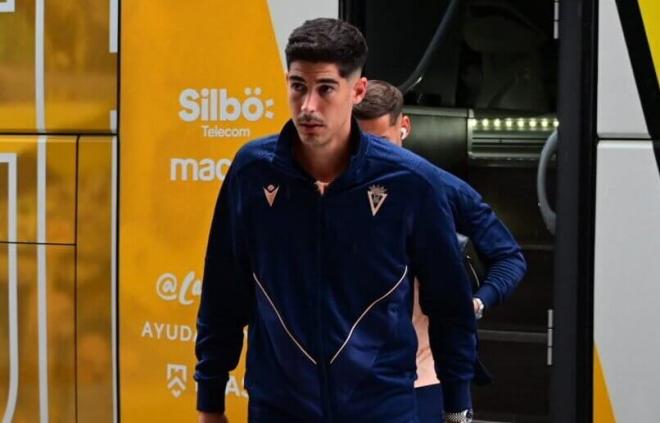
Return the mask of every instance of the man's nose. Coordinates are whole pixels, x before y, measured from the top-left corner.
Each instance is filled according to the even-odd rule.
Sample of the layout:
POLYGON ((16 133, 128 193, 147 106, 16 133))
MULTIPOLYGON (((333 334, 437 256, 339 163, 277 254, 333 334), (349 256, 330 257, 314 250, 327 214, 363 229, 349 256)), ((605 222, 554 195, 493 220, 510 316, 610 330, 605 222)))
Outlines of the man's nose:
POLYGON ((319 99, 317 94, 312 90, 305 95, 302 106, 302 111, 307 113, 311 113, 317 111, 318 101, 319 99))

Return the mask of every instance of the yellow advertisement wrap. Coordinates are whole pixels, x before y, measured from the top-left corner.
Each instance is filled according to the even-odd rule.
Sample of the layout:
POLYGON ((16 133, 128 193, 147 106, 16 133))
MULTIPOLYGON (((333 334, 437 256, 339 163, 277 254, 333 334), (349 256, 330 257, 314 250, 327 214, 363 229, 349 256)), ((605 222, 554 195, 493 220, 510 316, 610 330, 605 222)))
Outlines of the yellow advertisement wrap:
MULTIPOLYGON (((73 244, 75 240, 74 230, 75 226, 76 154, 76 140, 72 137, 44 137, 42 141, 42 153, 45 158, 45 203, 43 207, 46 222, 45 241, 49 243, 73 244)), ((33 136, 2 136, 0 140, 0 156, 15 155, 16 169, 17 207, 18 211, 15 242, 38 242, 38 220, 37 216, 39 208, 38 186, 39 144, 38 138, 33 136)), ((4 206, 8 200, 7 183, 9 176, 7 172, 0 172, 0 207, 3 211, 0 216, 4 216, 4 206)), ((10 239, 8 232, 10 228, 0 221, 0 241, 6 241, 10 239)), ((0 159, 0 166, 6 165, 6 161, 0 159)))
POLYGON ((75 419, 76 407, 76 374, 75 370, 76 326, 75 317, 76 297, 76 266, 73 230, 75 226, 76 150, 76 137, 0 136, 0 262, 0 371, 0 416, 7 422, 33 422, 47 416, 53 421, 71 421, 75 419), (37 231, 38 220, 43 220, 44 230, 37 231), (40 197, 40 187, 47 188, 40 197))
POLYGON ((0 0, 0 419, 4 422, 62 422, 79 421, 112 422, 114 412, 112 303, 113 291, 111 257, 112 219, 113 215, 110 147, 114 138, 96 135, 116 133, 117 79, 118 0, 95 1, 93 7, 85 0, 0 0))
MULTIPOLYGON (((119 344, 121 421, 126 422, 156 421, 163 422, 195 421, 194 343, 196 334, 195 321, 199 300, 207 236, 217 194, 235 153, 246 141, 279 131, 288 116, 284 74, 266 0, 184 2, 168 0, 157 2, 123 2, 121 14, 120 196, 119 271, 119 344)), ((232 422, 246 422, 247 394, 243 386, 243 363, 231 376, 225 392, 228 416, 232 422)))
MULTIPOLYGON (((639 4, 650 49, 656 71, 657 73, 660 68, 660 3, 655 0, 639 0, 639 4)), ((660 75, 659 78, 660 83, 660 75)))
POLYGON ((113 131, 113 112, 116 108, 117 90, 117 60, 112 41, 116 36, 116 25, 111 4, 118 4, 118 0, 95 1, 92 8, 88 1, 78 0, 60 0, 56 1, 36 0, 0 0, 0 133, 67 133, 108 132, 113 131))
POLYGON ((597 346, 594 346, 594 358, 593 387, 594 391, 593 408, 593 421, 597 423, 614 423, 616 422, 610 397, 608 392, 607 383, 601 362, 597 346))
POLYGON ((16 7, 15 1, 3 7, 4 2, 0 2, 0 128, 3 132, 26 131, 36 126, 35 94, 35 2, 24 2, 16 7))
POLYGON ((115 288, 112 276, 112 219, 114 211, 113 198, 113 148, 116 143, 113 137, 85 136, 78 139, 78 164, 76 246, 76 372, 77 422, 112 423, 114 414, 113 357, 112 326, 113 312, 112 295, 115 288))
POLYGON ((66 131, 102 133, 114 132, 113 114, 116 109, 117 97, 117 55, 111 41, 116 35, 117 30, 110 15, 113 9, 110 5, 119 0, 108 0, 91 2, 79 0, 65 0, 51 1, 43 0, 44 16, 44 76, 45 123, 49 132, 66 131))

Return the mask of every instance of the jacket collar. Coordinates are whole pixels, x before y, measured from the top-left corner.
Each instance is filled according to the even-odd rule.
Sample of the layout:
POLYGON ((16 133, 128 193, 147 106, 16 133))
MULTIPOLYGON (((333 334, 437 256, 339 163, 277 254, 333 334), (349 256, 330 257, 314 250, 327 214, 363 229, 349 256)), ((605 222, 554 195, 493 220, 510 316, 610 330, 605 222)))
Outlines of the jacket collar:
MULTIPOLYGON (((357 121, 351 117, 351 130, 349 136, 349 140, 351 152, 347 169, 330 185, 331 189, 341 185, 347 180, 355 176, 360 172, 368 150, 370 142, 370 138, 360 130, 357 121)), ((312 182, 315 182, 311 176, 307 173, 293 157, 293 144, 300 142, 296 127, 291 119, 284 126, 279 135, 273 160, 277 163, 284 166, 286 170, 293 171, 299 176, 312 182)))

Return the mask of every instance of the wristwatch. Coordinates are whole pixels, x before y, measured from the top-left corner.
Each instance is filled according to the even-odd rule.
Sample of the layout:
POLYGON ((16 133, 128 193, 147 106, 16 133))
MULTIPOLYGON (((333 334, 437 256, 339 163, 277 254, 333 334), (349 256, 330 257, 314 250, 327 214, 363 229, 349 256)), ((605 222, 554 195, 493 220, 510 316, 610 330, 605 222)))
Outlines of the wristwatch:
POLYGON ((444 420, 445 418, 445 423, 471 423, 473 420, 473 414, 471 410, 464 410, 460 412, 450 413, 445 413, 444 420))
POLYGON ((475 316, 477 320, 482 318, 483 316, 483 312, 485 307, 484 304, 480 298, 475 297, 473 300, 477 305, 477 308, 475 312, 475 316))

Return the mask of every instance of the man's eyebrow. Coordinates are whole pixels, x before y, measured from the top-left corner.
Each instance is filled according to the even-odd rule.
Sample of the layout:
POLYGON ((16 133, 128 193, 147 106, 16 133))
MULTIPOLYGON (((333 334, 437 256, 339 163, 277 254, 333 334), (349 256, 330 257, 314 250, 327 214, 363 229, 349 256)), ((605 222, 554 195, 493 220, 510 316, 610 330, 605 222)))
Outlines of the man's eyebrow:
MULTIPOLYGON (((335 79, 331 78, 321 78, 314 81, 317 83, 330 84, 335 85, 339 85, 339 81, 335 79)), ((306 83, 305 79, 299 76, 295 75, 289 75, 288 79, 291 81, 300 82, 306 83)))
POLYGON ((339 83, 337 80, 330 78, 321 78, 316 81, 318 83, 324 83, 328 84, 339 85, 339 83))

